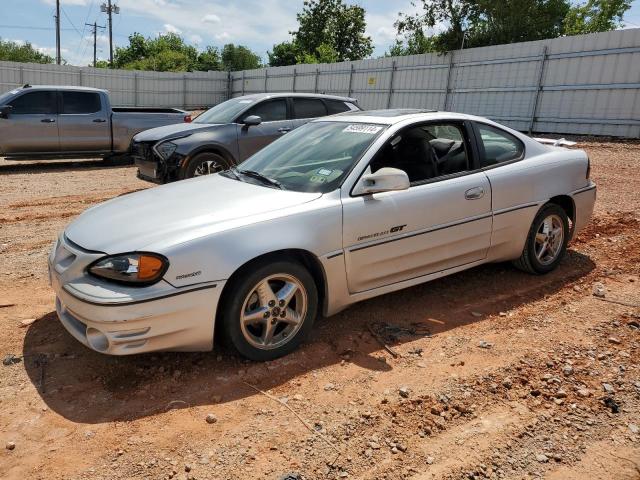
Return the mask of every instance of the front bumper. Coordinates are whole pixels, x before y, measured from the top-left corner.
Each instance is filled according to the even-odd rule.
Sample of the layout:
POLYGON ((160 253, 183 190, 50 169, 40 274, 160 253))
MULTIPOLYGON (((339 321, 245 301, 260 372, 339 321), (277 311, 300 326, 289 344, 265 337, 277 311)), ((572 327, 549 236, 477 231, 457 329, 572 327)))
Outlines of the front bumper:
POLYGON ((222 289, 217 287, 195 290, 174 296, 125 305, 92 304, 72 296, 62 288, 56 288, 56 310, 61 323, 73 337, 92 350, 111 355, 126 355, 156 351, 210 351, 213 347, 215 313, 219 295, 222 289))
POLYGON ((206 283, 176 288, 163 281, 148 287, 126 287, 98 280, 86 274, 86 267, 102 254, 85 250, 71 242, 62 235, 49 258, 50 283, 56 295, 56 311, 61 322, 71 335, 86 346, 101 353, 116 355, 125 355, 163 350, 180 351, 207 351, 213 348, 214 327, 217 305, 225 282, 206 283))
POLYGON ((156 142, 132 142, 130 150, 133 159, 138 169, 137 175, 140 179, 160 184, 171 181, 176 180, 182 159, 181 155, 175 153, 168 159, 161 158, 154 150, 153 146, 156 142))

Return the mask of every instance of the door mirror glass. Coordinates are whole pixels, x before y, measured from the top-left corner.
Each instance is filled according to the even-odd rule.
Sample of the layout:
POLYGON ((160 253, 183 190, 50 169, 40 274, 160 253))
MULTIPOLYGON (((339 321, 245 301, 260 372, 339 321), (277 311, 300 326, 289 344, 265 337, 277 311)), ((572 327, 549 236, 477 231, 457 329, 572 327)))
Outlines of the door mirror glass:
POLYGON ((9 117, 9 113, 10 113, 13 107, 10 105, 4 105, 0 106, 0 118, 4 118, 5 119, 9 117))
POLYGON ((410 186, 409 177, 405 171, 398 169, 389 167, 385 167, 378 170, 374 173, 363 175, 354 191, 354 195, 370 194, 391 191, 407 190, 410 186))
POLYGON ((251 115, 245 118, 244 118, 243 122, 242 122, 245 127, 256 126, 261 124, 262 120, 260 116, 255 115, 251 115))

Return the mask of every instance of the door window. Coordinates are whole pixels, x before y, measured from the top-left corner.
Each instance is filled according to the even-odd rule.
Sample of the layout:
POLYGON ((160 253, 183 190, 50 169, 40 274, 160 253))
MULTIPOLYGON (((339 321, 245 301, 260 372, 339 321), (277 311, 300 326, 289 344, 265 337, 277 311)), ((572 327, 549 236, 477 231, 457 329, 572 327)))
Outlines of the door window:
POLYGON ((461 126, 454 124, 443 124, 424 125, 403 130, 388 142, 375 157, 371 163, 372 173, 383 167, 397 168, 406 172, 412 185, 419 184, 442 176, 455 174, 469 170, 470 163, 467 146, 461 126))
POLYGON ((328 110, 328 114, 331 115, 348 111, 350 110, 349 106, 343 101, 331 100, 327 100, 326 103, 328 110))
POLYGON ((327 115, 327 110, 322 100, 309 98, 293 98, 294 119, 301 119, 321 117, 327 115))
POLYGON ((249 116, 256 115, 260 117, 263 122, 281 121, 286 120, 287 116, 286 109, 286 99, 276 99, 278 100, 265 101, 255 106, 246 113, 243 117, 243 119, 249 116))
POLYGON ((25 94, 17 98, 9 104, 13 107, 10 114, 55 114, 56 112, 55 92, 51 91, 33 91, 25 94))
POLYGON ((485 167, 522 158, 524 151, 524 144, 514 136, 497 128, 488 125, 480 124, 476 124, 479 132, 484 153, 481 159, 481 167, 485 167))
POLYGON ((62 94, 62 114, 89 114, 101 111, 101 103, 99 93, 85 92, 63 91, 62 94))

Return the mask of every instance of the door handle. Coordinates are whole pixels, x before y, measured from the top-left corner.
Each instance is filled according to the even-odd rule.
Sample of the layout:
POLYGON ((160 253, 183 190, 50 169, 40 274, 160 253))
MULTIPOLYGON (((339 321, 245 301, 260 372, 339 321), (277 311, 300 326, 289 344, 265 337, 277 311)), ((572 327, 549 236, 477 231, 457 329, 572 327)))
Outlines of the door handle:
POLYGON ((41 120, 42 123, 54 123, 56 120, 53 118, 46 118, 41 120))
POLYGON ((104 123, 107 121, 104 119, 95 119, 94 118, 93 123, 104 123))
POLYGON ((291 129, 291 127, 282 127, 277 130, 280 133, 286 133, 290 131, 291 129))
POLYGON ((466 190, 465 194, 465 198, 468 200, 473 200, 482 198, 484 195, 484 189, 481 187, 476 187, 466 190))

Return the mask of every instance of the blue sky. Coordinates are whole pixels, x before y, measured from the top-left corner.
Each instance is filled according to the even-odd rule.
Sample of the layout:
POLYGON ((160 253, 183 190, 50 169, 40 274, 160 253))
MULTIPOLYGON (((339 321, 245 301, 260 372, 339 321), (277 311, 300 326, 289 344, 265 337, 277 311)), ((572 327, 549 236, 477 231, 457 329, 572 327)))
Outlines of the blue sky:
MULTIPOLYGON (((180 34, 189 42, 201 48, 207 45, 222 45, 229 42, 246 45, 264 57, 273 44, 289 38, 288 32, 296 27, 296 14, 302 7, 303 0, 113 0, 121 7, 121 14, 114 16, 114 44, 125 45, 129 34, 137 31, 147 36, 154 36, 159 33, 172 31, 180 34)), ((0 0, 0 38, 28 42, 45 52, 53 55, 55 51, 55 32, 53 28, 55 7, 55 0, 0 0)), ((100 5, 104 0, 62 0, 62 56, 68 63, 76 65, 88 65, 92 56, 92 39, 89 28, 84 24, 96 21, 101 25, 106 25, 106 15, 100 12, 100 5)), ((367 10, 367 32, 373 39, 375 47, 374 56, 382 55, 395 38, 394 22, 399 11, 414 12, 410 0, 361 0, 357 2, 367 10)), ((625 20, 627 27, 640 27, 640 0, 634 0, 625 20)), ((108 48, 106 30, 102 30, 98 39, 98 59, 108 59, 108 48)))

